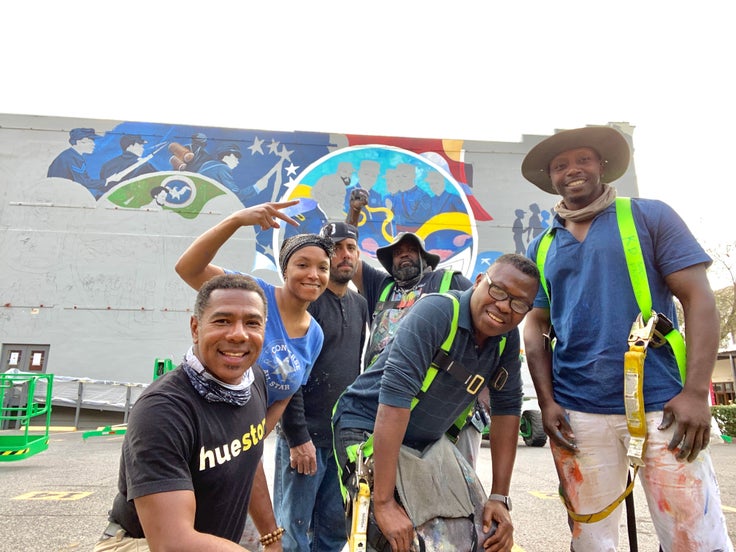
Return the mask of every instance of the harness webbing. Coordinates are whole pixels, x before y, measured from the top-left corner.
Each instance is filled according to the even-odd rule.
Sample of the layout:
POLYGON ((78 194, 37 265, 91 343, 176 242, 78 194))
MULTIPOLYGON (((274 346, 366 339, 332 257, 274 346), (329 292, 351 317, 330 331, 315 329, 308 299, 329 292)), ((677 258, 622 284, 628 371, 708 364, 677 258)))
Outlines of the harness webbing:
MULTIPOLYGON (((652 316, 652 302, 646 269, 638 233, 633 215, 631 198, 621 197, 614 200, 618 227, 632 288, 644 326, 652 316)), ((560 487, 560 496, 568 511, 569 518, 582 523, 591 523, 604 519, 631 493, 639 465, 634 463, 634 472, 625 490, 610 504, 598 512, 587 514, 579 514, 574 511, 565 495, 560 487)), ((674 328, 664 336, 675 356, 682 382, 684 383, 686 372, 686 355, 684 339, 678 329, 674 328)), ((551 296, 544 274, 544 265, 554 234, 553 228, 549 228, 540 240, 536 261, 540 274, 540 280, 551 307, 551 296)), ((643 376, 644 355, 642 350, 640 361, 641 378, 643 376)), ((632 428, 627 407, 627 423, 631 434, 632 428)), ((646 440, 646 427, 644 427, 644 443, 646 440)))
MULTIPOLYGON (((440 371, 445 371, 456 377, 456 371, 451 370, 453 365, 458 366, 452 362, 439 366, 434 360, 428 369, 417 396, 412 399, 410 409, 413 410, 419 401, 421 396, 425 394, 440 371)), ((444 296, 451 299, 453 308, 453 315, 449 332, 446 338, 440 346, 440 350, 448 356, 455 339, 459 322, 459 301, 454 295, 443 293, 444 296)), ((355 460, 357 448, 361 446, 363 457, 367 458, 371 456, 373 452, 373 434, 371 434, 365 442, 361 444, 352 445, 353 450, 348 450, 348 456, 351 461, 355 460)), ((471 401, 467 408, 463 411, 453 424, 454 427, 462 428, 466 423, 469 413, 474 406, 474 401, 471 401)), ((503 353, 506 343, 506 336, 503 336, 499 343, 499 358, 503 353)))
MULTIPOLYGON (((616 199, 616 211, 618 224, 632 286, 644 323, 648 322, 652 312, 652 300, 638 234, 632 213, 631 198, 623 197, 616 199)), ((685 344, 682 334, 674 327, 670 332, 663 336, 670 345, 676 360, 683 385, 686 377, 686 351, 685 344)))
MULTIPOLYGON (((633 292, 645 323, 649 320, 652 310, 652 301, 638 233, 634 219, 631 204, 631 198, 625 197, 620 197, 615 200, 616 216, 633 292)), ((684 383, 686 374, 686 351, 685 344, 682 334, 674 327, 664 337, 670 345, 677 363, 682 382, 684 383)), ((540 280, 551 307, 552 298, 544 274, 545 261, 554 235, 554 231, 550 226, 540 240, 536 257, 536 261, 540 274, 540 280)))
POLYGON ((631 198, 623 197, 615 199, 615 208, 620 235, 633 291, 645 325, 651 316, 652 308, 651 295, 640 243, 632 212, 631 198))
MULTIPOLYGON (((445 270, 442 277, 438 291, 438 292, 443 293, 450 289, 451 281, 455 271, 449 270, 445 270)), ((395 281, 392 281, 384 287, 379 297, 379 301, 386 301, 390 293, 395 285, 395 281)))

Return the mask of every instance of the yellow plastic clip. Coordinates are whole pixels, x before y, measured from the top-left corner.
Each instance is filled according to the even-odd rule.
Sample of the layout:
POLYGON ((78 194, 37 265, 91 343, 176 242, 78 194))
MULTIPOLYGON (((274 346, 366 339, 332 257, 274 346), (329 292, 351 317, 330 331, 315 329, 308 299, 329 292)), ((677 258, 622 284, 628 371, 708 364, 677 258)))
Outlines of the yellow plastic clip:
POLYGON ((352 511, 352 521, 351 530, 349 538, 349 552, 365 552, 367 549, 367 533, 370 503, 370 489, 367 481, 361 478, 358 483, 358 488, 355 496, 353 500, 352 511))
POLYGON ((630 439, 627 455, 632 466, 640 466, 644 464, 643 459, 646 446, 647 433, 645 409, 643 393, 644 365, 646 350, 653 336, 657 321, 657 314, 653 312, 646 325, 640 312, 632 325, 628 340, 629 348, 624 357, 624 398, 627 423, 630 439))

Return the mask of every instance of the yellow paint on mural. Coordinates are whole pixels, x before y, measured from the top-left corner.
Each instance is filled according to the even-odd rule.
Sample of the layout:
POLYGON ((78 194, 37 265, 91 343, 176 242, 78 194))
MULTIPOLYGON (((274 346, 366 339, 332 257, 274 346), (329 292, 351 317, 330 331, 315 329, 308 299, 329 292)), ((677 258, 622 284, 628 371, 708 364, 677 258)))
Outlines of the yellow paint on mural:
POLYGON ((723 512, 736 513, 736 508, 723 505, 721 507, 723 512))
POLYGON ((443 145, 444 153, 450 158, 454 161, 458 162, 462 162, 461 154, 462 154, 464 140, 444 139, 442 141, 443 145))
POLYGON ((312 187, 301 183, 296 185, 289 195, 289 199, 307 198, 311 197, 312 187))
POLYGON ((43 500, 70 501, 79 500, 93 494, 92 492, 66 491, 35 491, 14 497, 11 500, 43 500))
POLYGON ((440 229, 452 229, 472 235, 472 228, 470 223, 470 219, 467 213, 455 212, 444 212, 432 217, 415 232, 418 236, 425 240, 431 233, 440 229))

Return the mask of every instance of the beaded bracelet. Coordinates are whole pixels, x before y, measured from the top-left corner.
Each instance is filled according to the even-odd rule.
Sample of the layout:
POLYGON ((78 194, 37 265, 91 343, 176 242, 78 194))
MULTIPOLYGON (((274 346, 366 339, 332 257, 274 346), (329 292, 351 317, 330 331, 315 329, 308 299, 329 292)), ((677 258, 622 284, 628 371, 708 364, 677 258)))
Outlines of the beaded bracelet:
POLYGON ((271 532, 261 536, 259 539, 260 543, 264 546, 267 546, 276 542, 282 539, 283 534, 286 530, 282 527, 278 527, 277 529, 271 532))

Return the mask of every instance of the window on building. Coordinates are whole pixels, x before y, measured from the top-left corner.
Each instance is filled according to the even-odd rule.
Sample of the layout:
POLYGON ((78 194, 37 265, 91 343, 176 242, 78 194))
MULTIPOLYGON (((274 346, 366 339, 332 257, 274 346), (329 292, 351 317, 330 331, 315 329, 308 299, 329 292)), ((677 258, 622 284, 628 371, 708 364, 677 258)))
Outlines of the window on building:
POLYGON ((715 398, 715 404, 720 405, 726 405, 730 404, 736 400, 736 394, 733 382, 723 382, 717 383, 713 382, 713 387, 715 398))

